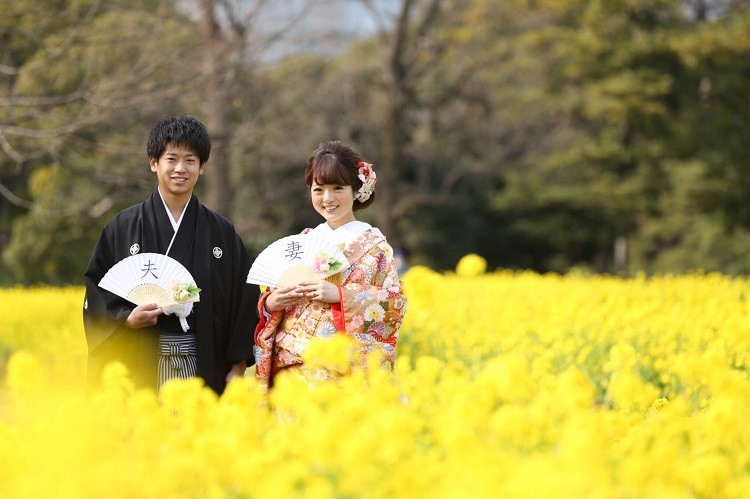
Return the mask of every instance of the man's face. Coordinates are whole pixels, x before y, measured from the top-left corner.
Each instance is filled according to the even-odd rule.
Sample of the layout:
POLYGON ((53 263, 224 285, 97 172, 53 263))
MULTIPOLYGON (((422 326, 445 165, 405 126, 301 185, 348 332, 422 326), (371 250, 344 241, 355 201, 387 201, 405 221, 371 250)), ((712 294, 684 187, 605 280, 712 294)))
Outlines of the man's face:
POLYGON ((185 196, 190 196, 200 176, 203 172, 203 168, 196 153, 192 150, 173 143, 169 143, 159 159, 150 158, 151 170, 156 174, 162 195, 185 196))

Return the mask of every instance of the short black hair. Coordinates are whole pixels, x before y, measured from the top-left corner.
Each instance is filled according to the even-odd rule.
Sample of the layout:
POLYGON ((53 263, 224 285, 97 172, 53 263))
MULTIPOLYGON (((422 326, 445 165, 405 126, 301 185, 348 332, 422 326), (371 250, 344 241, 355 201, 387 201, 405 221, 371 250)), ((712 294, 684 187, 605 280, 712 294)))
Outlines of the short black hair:
POLYGON ((206 127, 198 120, 190 116, 166 117, 158 122, 150 133, 147 144, 147 153, 149 158, 159 159, 170 142, 177 145, 191 149, 197 154, 201 165, 205 164, 209 159, 211 147, 211 142, 206 127))

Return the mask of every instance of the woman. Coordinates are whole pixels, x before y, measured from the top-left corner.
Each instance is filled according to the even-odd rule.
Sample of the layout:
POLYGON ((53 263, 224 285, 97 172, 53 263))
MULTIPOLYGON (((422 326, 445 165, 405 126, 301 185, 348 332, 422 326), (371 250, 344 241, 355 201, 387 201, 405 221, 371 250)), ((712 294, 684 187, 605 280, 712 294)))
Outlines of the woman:
POLYGON ((338 332, 355 340, 361 363, 369 355, 382 355, 383 364, 391 368, 395 360, 395 349, 406 306, 392 249, 381 232, 367 223, 357 221, 354 212, 368 207, 374 202, 376 177, 371 164, 363 162, 356 151, 338 141, 321 143, 308 160, 305 176, 311 194, 312 206, 326 221, 310 230, 324 235, 341 248, 351 265, 347 269, 327 280, 301 282, 295 286, 269 290, 259 300, 260 321, 255 333, 256 377, 270 387, 275 374, 284 369, 295 369, 309 379, 332 379, 336 374, 325 369, 314 369, 303 365, 302 356, 312 337, 329 337, 338 332))

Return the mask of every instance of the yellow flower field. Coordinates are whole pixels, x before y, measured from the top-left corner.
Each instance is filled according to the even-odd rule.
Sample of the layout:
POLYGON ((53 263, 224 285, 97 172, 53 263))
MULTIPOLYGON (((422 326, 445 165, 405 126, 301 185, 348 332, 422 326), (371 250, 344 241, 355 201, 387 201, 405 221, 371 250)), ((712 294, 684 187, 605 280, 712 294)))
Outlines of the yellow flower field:
MULTIPOLYGON (((710 275, 621 278, 572 274, 564 276, 519 272, 485 273, 480 260, 469 259, 457 266, 457 273, 439 274, 422 267, 411 268, 404 278, 409 305, 400 340, 395 375, 374 369, 313 387, 292 376, 282 377, 267 399, 251 377, 233 383, 221 399, 195 381, 168 383, 159 402, 151 391, 134 392, 121 365, 113 365, 105 374, 106 390, 85 395, 85 346, 81 317, 82 288, 1 289, 0 294, 0 497, 279 497, 404 497, 737 498, 750 496, 750 279, 710 275)), ((343 337, 313 347, 310 363, 346 363, 343 337)))

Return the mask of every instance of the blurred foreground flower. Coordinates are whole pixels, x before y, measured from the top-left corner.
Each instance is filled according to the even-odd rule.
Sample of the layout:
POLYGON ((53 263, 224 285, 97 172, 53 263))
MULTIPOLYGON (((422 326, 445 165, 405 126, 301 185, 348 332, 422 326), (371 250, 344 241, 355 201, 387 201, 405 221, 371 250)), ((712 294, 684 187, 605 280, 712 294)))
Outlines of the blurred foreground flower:
POLYGON ((471 253, 466 255, 460 259, 456 266, 456 273, 462 277, 475 277, 480 276, 486 272, 488 266, 486 259, 476 254, 471 253))
POLYGON ((44 378, 41 363, 35 355, 26 351, 19 351, 12 355, 8 364, 7 382, 11 392, 14 397, 19 397, 33 395, 42 392, 44 385, 44 378))
POLYGON ((11 291, 5 299, 10 327, 0 328, 0 347, 16 354, 0 372, 0 498, 61 497, 212 497, 557 497, 747 497, 750 484, 750 367, 749 278, 708 275, 624 278, 497 271, 472 278, 413 265, 403 278, 410 302, 394 373, 378 369, 376 356, 368 358, 367 369, 358 369, 360 350, 351 351, 346 336, 339 334, 310 343, 304 361, 308 367, 335 374, 333 382, 312 382, 295 370, 282 370, 269 393, 251 377, 233 380, 220 398, 198 380, 170 380, 158 400, 153 391, 135 389, 123 365, 113 363, 105 371, 100 390, 91 394, 69 380, 84 381, 85 345, 80 318, 81 290, 54 295, 47 289, 37 302, 27 300, 38 291, 11 291), (76 313, 40 326, 39 306, 60 302, 76 313))
POLYGON ((354 362, 355 345, 351 338, 343 334, 336 334, 329 338, 320 338, 316 337, 311 340, 307 348, 303 354, 303 359, 305 366, 312 368, 319 368, 326 369, 334 373, 342 374, 347 372, 354 362))

